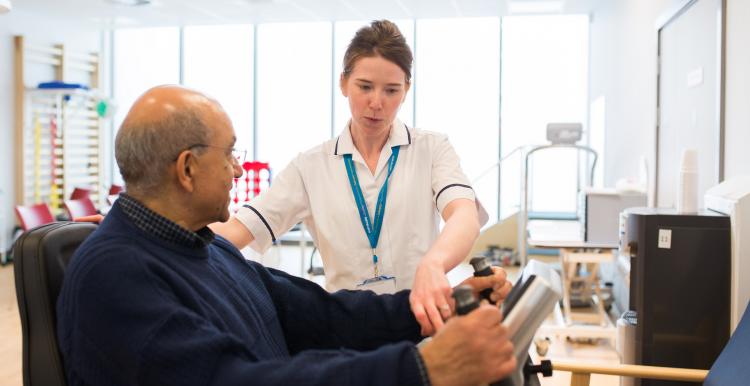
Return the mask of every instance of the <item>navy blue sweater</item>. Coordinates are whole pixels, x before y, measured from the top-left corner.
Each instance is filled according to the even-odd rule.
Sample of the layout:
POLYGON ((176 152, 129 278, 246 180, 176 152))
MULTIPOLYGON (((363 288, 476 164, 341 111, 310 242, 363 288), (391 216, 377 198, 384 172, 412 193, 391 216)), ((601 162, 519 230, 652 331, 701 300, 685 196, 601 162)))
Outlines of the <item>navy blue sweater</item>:
POLYGON ((69 386, 90 385, 420 385, 427 376, 413 343, 420 339, 419 327, 410 311, 407 291, 380 297, 368 291, 339 291, 331 295, 313 283, 245 260, 234 246, 218 237, 205 248, 188 248, 164 241, 137 228, 116 204, 104 221, 76 252, 66 273, 58 304, 58 335, 69 386))

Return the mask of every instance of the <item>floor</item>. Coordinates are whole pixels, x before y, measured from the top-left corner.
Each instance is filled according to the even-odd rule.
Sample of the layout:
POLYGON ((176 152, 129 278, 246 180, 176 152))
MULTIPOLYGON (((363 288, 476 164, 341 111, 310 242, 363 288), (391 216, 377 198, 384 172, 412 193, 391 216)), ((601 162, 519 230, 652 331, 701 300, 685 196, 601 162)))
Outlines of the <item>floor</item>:
POLYGON ((21 360, 22 350, 21 328, 16 299, 13 272, 13 266, 10 265, 0 268, 0 384, 7 386, 22 386, 21 360))
MULTIPOLYGON (((22 386, 21 363, 22 344, 20 323, 15 295, 13 265, 0 268, 0 383, 4 386, 22 386)), ((619 363, 619 358, 613 347, 614 343, 606 340, 589 343, 576 343, 567 341, 564 337, 553 337, 546 359, 572 361, 582 361, 604 363, 619 363)), ((262 257, 247 250, 243 251, 247 257, 300 276, 307 276, 306 272, 309 265, 309 258, 312 251, 309 247, 302 251, 297 247, 284 246, 286 247, 276 247, 262 257), (300 263, 300 256, 305 256, 305 264, 300 263)), ((570 384, 570 374, 565 372, 555 372, 551 378, 540 378, 542 386, 561 386, 570 384)), ((450 282, 455 285, 472 274, 472 269, 467 265, 461 265, 448 274, 450 282)), ((619 378, 612 376, 600 376, 594 375, 591 379, 591 385, 602 386, 619 386, 619 378)), ((532 347, 531 351, 533 362, 538 363, 539 357, 532 347)), ((319 276, 312 279, 323 287, 324 278, 319 276)), ((517 273, 510 268, 509 274, 511 278, 517 273)), ((315 257, 314 262, 319 265, 319 257, 315 257)), ((546 323, 555 323, 552 317, 546 323)))
MULTIPOLYGON (((612 346, 609 341, 605 340, 596 341, 592 343, 578 343, 566 341, 564 338, 553 338, 548 352, 546 356, 541 358, 535 353, 533 347, 530 351, 534 364, 538 364, 540 359, 548 359, 554 364, 556 360, 568 362, 579 362, 603 364, 616 364, 620 363, 619 357, 612 346)), ((540 377, 540 382, 542 386, 561 386, 570 385, 571 374, 567 372, 562 372, 558 371, 553 373, 552 377, 546 378, 540 377)), ((597 386, 619 386, 621 377, 595 374, 591 376, 590 385, 597 386)))
MULTIPOLYGON (((551 330, 560 331, 560 333, 545 335, 547 336, 537 335, 537 339, 546 337, 550 339, 549 348, 545 356, 539 356, 533 344, 529 351, 533 364, 539 364, 541 360, 549 360, 554 364, 556 360, 568 362, 583 361, 587 363, 614 364, 620 363, 619 356, 613 347, 615 343, 608 340, 591 340, 584 343, 568 340, 564 334, 564 329, 560 328, 562 315, 558 303, 556 313, 549 316, 539 330, 551 330)), ((545 378, 539 375, 541 386, 566 386, 571 384, 571 373, 557 371, 550 377, 545 378)), ((615 376, 601 375, 591 375, 590 385, 597 386, 620 386, 620 378, 615 376)), ((515 282, 519 273, 517 268, 509 266, 506 270, 511 281, 515 282)), ((547 263, 557 261, 554 259, 548 259, 547 263)), ((467 266, 468 275, 473 271, 467 266)), ((454 271, 462 267, 458 266, 454 271)))

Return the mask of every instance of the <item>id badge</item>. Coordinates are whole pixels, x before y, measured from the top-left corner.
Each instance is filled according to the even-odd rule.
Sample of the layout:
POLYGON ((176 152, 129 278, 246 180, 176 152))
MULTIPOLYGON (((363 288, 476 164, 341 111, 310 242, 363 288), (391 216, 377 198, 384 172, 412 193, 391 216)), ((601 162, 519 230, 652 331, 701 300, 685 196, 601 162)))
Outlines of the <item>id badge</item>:
POLYGON ((384 294, 396 293, 395 277, 386 275, 381 275, 379 276, 364 280, 363 282, 357 285, 357 290, 370 290, 379 295, 384 294))

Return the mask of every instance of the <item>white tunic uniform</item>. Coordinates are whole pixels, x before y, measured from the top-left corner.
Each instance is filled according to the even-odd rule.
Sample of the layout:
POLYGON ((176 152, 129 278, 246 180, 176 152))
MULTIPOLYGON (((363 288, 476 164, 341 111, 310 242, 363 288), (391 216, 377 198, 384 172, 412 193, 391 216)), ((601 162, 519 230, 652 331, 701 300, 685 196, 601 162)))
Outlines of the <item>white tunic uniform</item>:
POLYGON ((372 220, 379 192, 387 175, 387 165, 393 146, 400 145, 400 152, 388 186, 387 200, 381 232, 375 252, 379 258, 378 269, 380 275, 395 276, 397 290, 411 288, 418 263, 434 242, 439 232, 440 213, 451 200, 462 198, 475 200, 474 192, 460 166, 458 157, 445 135, 409 128, 397 120, 393 125, 387 141, 381 152, 374 176, 366 165, 363 158, 354 146, 348 126, 339 136, 297 156, 272 182, 270 188, 239 210, 236 216, 252 233, 255 240, 250 246, 261 254, 267 250, 276 237, 283 234, 300 221, 304 222, 321 254, 326 275, 327 290, 353 289, 364 280, 373 277, 373 252, 363 228, 347 174, 342 154, 352 154, 359 182, 372 220))

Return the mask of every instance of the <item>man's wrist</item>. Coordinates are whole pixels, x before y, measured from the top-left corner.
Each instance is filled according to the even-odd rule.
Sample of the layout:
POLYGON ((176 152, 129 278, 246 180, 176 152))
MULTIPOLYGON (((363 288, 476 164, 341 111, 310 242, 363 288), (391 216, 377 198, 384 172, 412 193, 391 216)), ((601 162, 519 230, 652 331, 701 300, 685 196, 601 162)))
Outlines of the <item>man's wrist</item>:
POLYGON ((432 386, 430 381, 429 376, 426 365, 422 356, 419 349, 415 346, 413 350, 414 355, 418 370, 419 370, 420 376, 422 380, 422 384, 425 386, 432 386))

